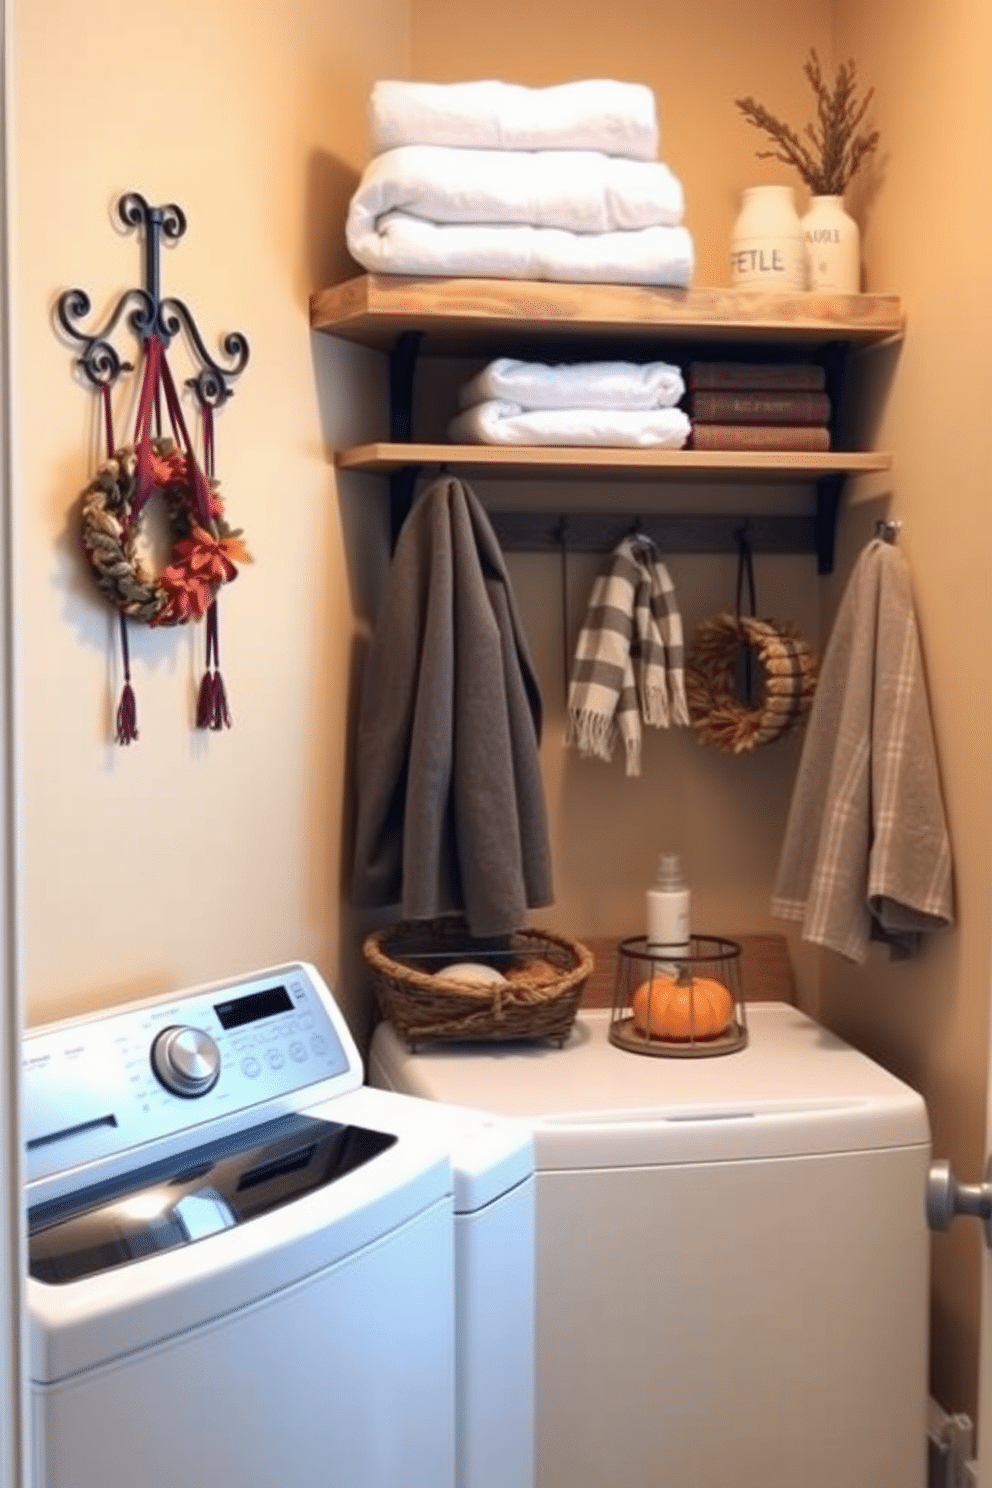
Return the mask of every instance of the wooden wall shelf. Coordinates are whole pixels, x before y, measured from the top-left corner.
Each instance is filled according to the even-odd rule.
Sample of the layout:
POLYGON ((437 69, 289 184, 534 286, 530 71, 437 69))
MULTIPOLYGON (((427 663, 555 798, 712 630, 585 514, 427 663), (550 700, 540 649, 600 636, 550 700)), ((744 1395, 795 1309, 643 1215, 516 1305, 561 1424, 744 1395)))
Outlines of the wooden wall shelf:
POLYGON ((840 451, 816 453, 671 450, 588 447, 514 447, 407 442, 375 442, 344 448, 335 455, 337 468, 389 474, 411 465, 449 469, 493 478, 550 477, 566 472, 569 480, 610 478, 640 481, 676 478, 680 481, 723 480, 764 484, 815 480, 827 475, 882 472, 891 468, 891 456, 885 453, 840 451))
MULTIPOLYGON (((382 350, 390 355, 391 439, 341 449, 334 458, 339 469, 385 474, 390 480, 395 532, 408 509, 419 473, 440 468, 492 479, 539 478, 550 483, 581 479, 673 484, 724 481, 745 487, 802 483, 816 487, 816 515, 806 521, 790 516, 762 518, 756 547, 774 551, 815 551, 819 572, 832 570, 835 517, 848 476, 890 470, 892 457, 884 452, 774 453, 491 446, 417 442, 412 437, 412 388, 419 357, 519 355, 536 359, 668 359, 684 365, 692 359, 815 360, 824 365, 833 409, 839 406, 847 360, 852 351, 900 340, 904 327, 901 302, 892 295, 771 294, 725 289, 680 290, 622 285, 588 285, 525 281, 362 275, 312 295, 310 311, 312 329, 382 350)), ((518 548, 547 546, 548 512, 498 514, 498 525, 518 548)), ((686 540, 732 545, 741 517, 714 518, 701 528, 697 513, 684 513, 686 540)), ((603 534, 632 517, 617 510, 586 529, 603 534)), ((671 550, 678 548, 678 514, 663 519, 671 550)))
POLYGON ((591 338, 637 342, 713 341, 758 344, 779 342, 804 350, 834 341, 863 346, 901 337, 904 327, 900 299, 892 295, 774 294, 715 288, 682 290, 624 285, 593 285, 526 281, 363 275, 311 295, 310 314, 312 329, 389 350, 402 332, 415 329, 423 336, 423 353, 486 354, 509 338, 545 341, 591 338))

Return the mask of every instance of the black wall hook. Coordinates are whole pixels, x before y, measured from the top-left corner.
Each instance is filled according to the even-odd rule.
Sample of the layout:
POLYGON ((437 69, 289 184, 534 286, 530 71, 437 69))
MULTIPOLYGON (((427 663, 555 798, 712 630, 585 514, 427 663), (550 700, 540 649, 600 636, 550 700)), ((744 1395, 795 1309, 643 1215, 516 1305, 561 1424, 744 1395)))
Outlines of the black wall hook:
POLYGON ((143 344, 156 333, 166 346, 179 332, 184 330, 200 369, 186 384, 194 389, 202 405, 221 406, 232 393, 231 381, 243 371, 250 355, 247 339, 237 330, 224 336, 221 345, 229 364, 223 367, 211 357, 190 309, 179 297, 161 295, 160 254, 162 238, 177 243, 188 227, 185 214, 175 202, 153 206, 137 191, 128 191, 117 202, 117 215, 125 229, 144 232, 144 285, 124 291, 102 329, 88 332, 80 323, 92 311, 90 298, 80 287, 67 290, 58 299, 56 309, 59 324, 68 337, 81 346, 79 361, 87 378, 97 386, 112 386, 123 371, 133 370, 133 363, 122 358, 110 339, 126 314, 131 329, 143 344))

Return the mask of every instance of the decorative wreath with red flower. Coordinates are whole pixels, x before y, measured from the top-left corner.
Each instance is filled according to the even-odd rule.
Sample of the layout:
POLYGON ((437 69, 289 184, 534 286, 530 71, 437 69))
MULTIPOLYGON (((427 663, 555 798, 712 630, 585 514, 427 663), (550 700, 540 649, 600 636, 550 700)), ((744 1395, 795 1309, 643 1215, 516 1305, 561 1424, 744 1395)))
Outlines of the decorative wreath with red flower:
POLYGON ((141 512, 134 510, 139 488, 139 452, 135 446, 120 447, 102 463, 81 497, 81 542, 100 591, 109 602, 128 617, 155 626, 176 625, 202 619, 221 586, 237 577, 237 564, 253 562, 239 531, 228 526, 215 479, 206 481, 209 516, 206 522, 197 499, 186 453, 170 438, 152 438, 149 442, 152 486, 162 494, 171 540, 170 561, 156 579, 135 552, 141 512))

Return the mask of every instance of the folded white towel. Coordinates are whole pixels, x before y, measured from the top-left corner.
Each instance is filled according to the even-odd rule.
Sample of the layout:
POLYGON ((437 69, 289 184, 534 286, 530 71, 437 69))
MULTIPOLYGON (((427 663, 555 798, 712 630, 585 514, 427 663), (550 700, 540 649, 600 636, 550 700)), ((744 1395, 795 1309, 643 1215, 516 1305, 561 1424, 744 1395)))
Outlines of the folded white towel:
POLYGON ((676 405, 685 393, 685 386, 681 370, 675 365, 659 361, 641 364, 616 361, 550 365, 504 357, 492 361, 459 390, 459 406, 464 409, 488 400, 502 400, 518 404, 523 408, 566 408, 643 410, 676 405))
POLYGON ((449 425, 449 437, 456 443, 478 443, 522 446, 526 445, 683 448, 692 428, 687 416, 681 409, 623 410, 578 408, 564 409, 525 409, 513 402, 491 400, 474 406, 458 414, 449 425))
POLYGON ((476 148, 541 149, 591 149, 634 159, 651 160, 657 154, 658 134, 654 94, 644 85, 606 79, 588 79, 538 89, 491 80, 447 84, 386 80, 374 84, 368 109, 372 152, 378 154, 405 144, 432 144, 476 148))
POLYGON ((395 210, 437 224, 520 224, 586 233, 599 233, 681 223, 684 207, 682 185, 665 163, 629 161, 590 151, 537 152, 457 149, 437 146, 403 146, 374 158, 368 165, 350 202, 346 226, 349 249, 374 229, 380 217, 395 210))
POLYGON ((391 212, 358 234, 349 234, 348 246, 356 261, 370 272, 430 276, 466 276, 574 282, 623 283, 685 288, 691 283, 694 265, 694 242, 686 227, 658 227, 601 234, 568 232, 560 229, 498 224, 434 224, 401 212, 391 212))

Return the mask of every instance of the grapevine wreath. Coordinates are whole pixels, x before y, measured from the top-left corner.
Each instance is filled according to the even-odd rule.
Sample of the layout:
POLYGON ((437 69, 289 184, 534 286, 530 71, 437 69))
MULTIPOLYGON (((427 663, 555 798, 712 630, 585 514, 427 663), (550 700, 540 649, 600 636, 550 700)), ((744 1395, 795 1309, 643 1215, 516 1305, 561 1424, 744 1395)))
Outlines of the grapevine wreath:
POLYGON ((148 342, 133 445, 114 445, 109 384, 102 384, 108 454, 83 492, 80 506, 81 544, 100 592, 119 613, 125 683, 117 716, 117 741, 127 745, 138 737, 135 699, 131 685, 126 620, 169 627, 206 618, 206 669, 197 700, 197 727, 217 729, 231 726, 226 694, 220 671, 216 596, 221 586, 237 577, 237 564, 252 561, 239 532, 228 524, 213 472, 213 407, 203 403, 206 474, 197 462, 160 337, 153 335, 148 342), (161 494, 170 538, 169 562, 156 578, 138 556, 137 539, 144 507, 155 489, 161 494), (164 396, 175 439, 152 434, 152 420, 160 392, 164 396))
POLYGON ((776 622, 739 614, 721 613, 704 620, 698 627, 686 660, 686 692, 691 722, 700 741, 728 753, 742 754, 781 737, 808 715, 815 691, 817 664, 812 650, 791 622, 776 622), (760 684, 755 702, 740 700, 735 690, 735 672, 740 655, 756 657, 760 672, 760 684))
POLYGON ((202 619, 221 585, 237 576, 236 564, 252 561, 239 533, 227 524, 215 481, 206 482, 208 521, 200 514, 186 455, 169 437, 150 440, 150 467, 153 485, 162 493, 171 539, 170 562, 155 579, 135 554, 139 526, 134 520, 138 487, 138 451, 132 446, 121 447, 102 463, 82 495, 81 541, 101 594, 128 618, 155 626, 174 625, 202 619))

